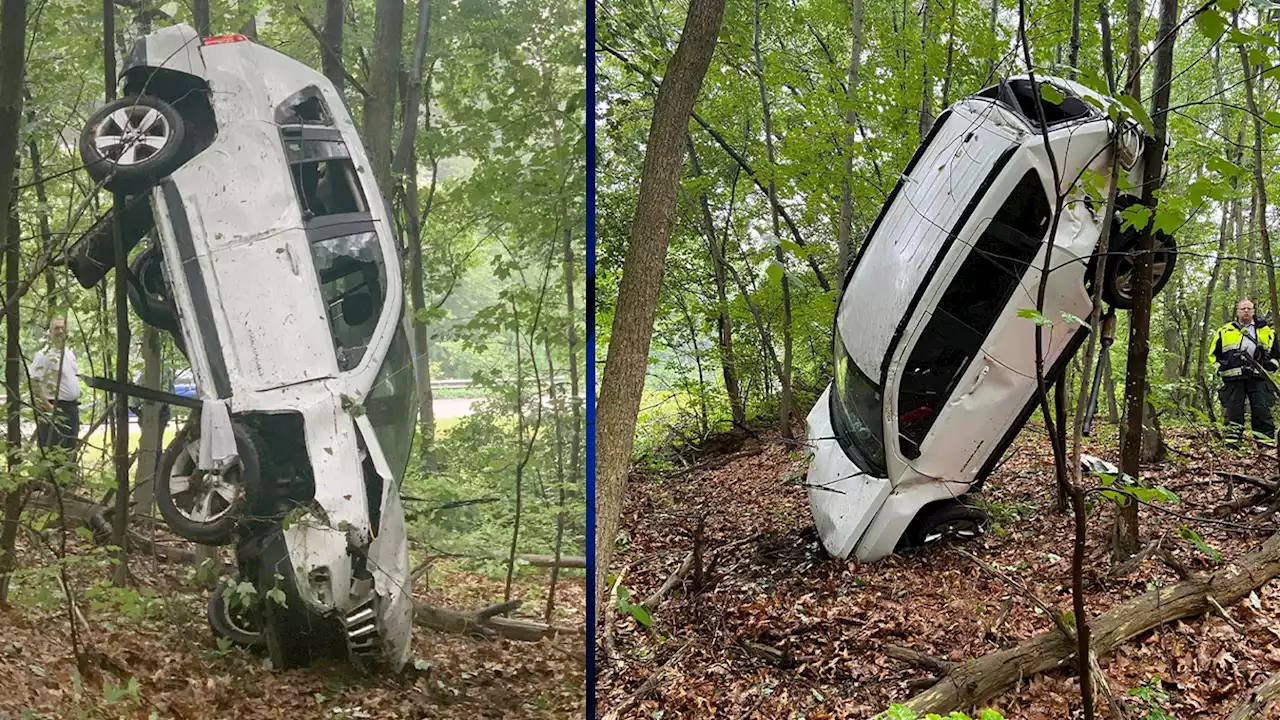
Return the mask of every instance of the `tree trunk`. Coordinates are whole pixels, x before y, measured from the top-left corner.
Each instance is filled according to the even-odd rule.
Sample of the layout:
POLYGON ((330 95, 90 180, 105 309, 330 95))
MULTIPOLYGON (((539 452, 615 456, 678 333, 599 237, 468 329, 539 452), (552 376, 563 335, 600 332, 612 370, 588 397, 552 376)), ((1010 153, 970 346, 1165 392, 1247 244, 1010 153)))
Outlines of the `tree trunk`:
POLYGON ((633 217, 611 336, 597 403, 598 488, 596 502, 596 554, 594 593, 597 614, 603 606, 605 583, 613 553, 633 446, 636 421, 646 373, 653 325, 670 236, 675 218, 675 198, 679 183, 688 120, 713 53, 724 10, 724 0, 691 0, 682 36, 659 87, 649 132, 636 208, 633 217))
POLYGON ((929 33, 929 20, 931 0, 923 0, 921 10, 921 29, 920 46, 922 63, 920 97, 917 126, 920 140, 924 140, 933 124, 933 116, 931 112, 932 82, 929 71, 928 55, 929 33))
MULTIPOLYGON (((435 428, 427 319, 417 316, 425 307, 425 295, 422 252, 422 224, 430 216, 438 180, 438 160, 431 158, 431 180, 424 212, 419 212, 419 188, 417 168, 416 141, 422 102, 422 87, 426 52, 428 47, 431 15, 431 0, 419 0, 415 35, 402 110, 401 134, 392 169, 404 176, 402 191, 410 269, 410 299, 414 317, 411 325, 414 348, 416 377, 419 396, 419 419, 424 469, 431 473, 437 469, 434 452, 435 428)), ((430 87, 427 91, 425 123, 430 128, 430 87)))
POLYGON ((402 52, 403 36, 404 0, 377 0, 375 14, 375 26, 368 81, 369 97, 365 99, 363 123, 364 142, 374 178, 386 199, 393 185, 391 170, 394 111, 402 52))
POLYGON ((1068 55, 1069 75, 1069 79, 1076 80, 1079 59, 1080 39, 1081 0, 1072 0, 1071 33, 1068 55))
POLYGON ((335 87, 340 95, 345 95, 345 76, 342 62, 345 7, 345 0, 326 0, 324 22, 321 31, 321 57, 322 71, 335 87))
POLYGON ((1115 383, 1111 363, 1111 351, 1108 347, 1102 356, 1103 384, 1107 402, 1107 422, 1118 425, 1119 417, 1115 383))
MULTIPOLYGON (((1207 598, 1213 597, 1222 607, 1232 605, 1280 574, 1280 533, 1272 536, 1257 550, 1206 577, 1195 577, 1145 593, 1119 605, 1091 620, 1094 653, 1099 657, 1107 655, 1129 640, 1176 619, 1195 616, 1214 610, 1207 598)), ((1007 649, 996 651, 958 666, 934 686, 909 700, 906 705, 920 714, 943 713, 983 703, 1014 683, 1071 662, 1076 644, 1055 628, 1007 649)))
MULTIPOLYGON (((1139 254, 1136 258, 1136 283, 1133 308, 1130 312, 1129 350, 1125 392, 1125 426, 1121 447, 1121 470, 1135 479, 1141 478, 1143 422, 1146 393, 1152 294, 1152 273, 1151 252, 1154 246, 1152 222, 1148 222, 1141 234, 1139 254)), ((1152 110, 1154 137, 1144 150, 1144 170, 1142 203, 1154 212, 1156 207, 1155 193, 1162 180, 1167 131, 1167 118, 1177 15, 1177 0, 1161 0, 1157 38, 1161 39, 1154 56, 1152 110)), ((1130 558, 1139 548, 1138 507, 1136 501, 1128 500, 1116 512, 1111 556, 1118 561, 1130 558)), ((1140 98, 1138 66, 1135 62, 1139 28, 1130 2, 1130 70, 1129 95, 1140 98)))
POLYGON ((851 179, 853 174, 855 135, 857 116, 855 109, 855 98, 859 83, 862 48, 862 29, 863 15, 862 0, 852 0, 851 33, 851 51, 847 71, 845 100, 846 104, 845 120, 848 130, 845 136, 844 157, 844 173, 842 178, 840 211, 838 233, 838 249, 836 282, 842 284, 853 258, 852 237, 852 202, 851 179))
POLYGON ((1269 296, 1269 311, 1273 319, 1280 319, 1277 310, 1280 306, 1277 300, 1277 287, 1274 263, 1267 220, 1268 200, 1263 164, 1263 138, 1262 123, 1255 97, 1254 86, 1254 71, 1249 60, 1246 48, 1241 44, 1239 51, 1245 86, 1247 106, 1252 119, 1254 132, 1253 149, 1255 189, 1257 202, 1256 215, 1258 222, 1258 235, 1260 248, 1265 262, 1269 296))
POLYGON ((561 553, 564 533, 567 483, 563 453, 564 448, 562 422, 563 401, 557 404, 555 372, 552 356, 550 335, 544 335, 544 347, 549 379, 548 391, 554 422, 555 451, 558 499, 556 521, 556 535, 554 543, 554 555, 543 622, 549 625, 552 623, 556 598, 556 592, 561 562, 561 553))
MULTIPOLYGON (((780 384, 779 414, 780 432, 784 439, 793 439, 792 427, 793 403, 791 384, 793 344, 792 331, 792 310, 789 278, 786 267, 786 260, 782 247, 778 243, 775 247, 775 259, 781 271, 780 279, 783 310, 783 350, 782 371, 779 376, 780 384)), ((760 51, 760 22, 761 0, 755 0, 753 48, 759 92, 761 100, 766 152, 770 168, 767 190, 770 206, 772 227, 775 243, 781 242, 781 230, 777 209, 778 205, 775 177, 777 168, 772 131, 771 116, 764 76, 764 67, 760 51)))
POLYGON ((942 97, 940 107, 945 110, 950 104, 949 100, 954 64, 953 60, 955 44, 957 5, 957 0, 952 0, 948 23, 948 45, 944 71, 942 97))
POLYGON ((193 0, 192 10, 196 31, 202 39, 211 35, 211 23, 210 0, 193 0))
POLYGON ((1242 702, 1232 711, 1226 720, 1252 720, 1259 717, 1269 703, 1280 694, 1280 671, 1267 677, 1263 682, 1251 689, 1242 702))
MULTIPOLYGON (((21 387, 20 308, 16 305, 6 316, 5 386, 7 399, 6 404, 6 466, 11 478, 15 477, 15 469, 21 461, 20 447, 22 436, 20 423, 21 387)), ((7 605, 10 575, 16 568, 15 541, 26 488, 22 485, 14 485, 4 496, 4 510, 3 525, 0 529, 0 607, 7 605)), ((5 205, 7 210, 3 224, 7 229, 4 248, 5 297, 15 297, 18 288, 20 253, 20 233, 15 193, 11 202, 5 205)), ((3 17, 4 29, 12 27, 9 23, 13 18, 6 3, 3 17)), ((19 22, 16 26, 21 34, 23 25, 19 22)), ((16 173, 10 172, 7 177, 13 179, 16 173)), ((20 71, 17 76, 20 82, 23 75, 20 71)), ((9 66, 0 62, 0 69, 9 66)), ((7 35, 1 39, 9 40, 7 35)))
POLYGON ((574 256, 571 230, 567 225, 563 231, 563 260, 564 284, 566 295, 566 322, 567 352, 569 364, 570 390, 570 402, 573 413, 573 426, 571 436, 570 470, 569 479, 573 487, 577 488, 581 472, 581 460, 582 404, 580 395, 577 356, 577 321, 574 279, 574 256))
MULTIPOLYGON (((718 239, 705 190, 700 190, 697 198, 702 234, 705 239, 712 267, 716 289, 718 338, 722 373, 729 402, 733 424, 739 428, 745 425, 745 407, 735 365, 733 346, 733 327, 727 294, 727 286, 725 249, 729 235, 729 221, 726 219, 726 230, 723 243, 718 239)), ((691 175, 696 179, 702 175, 692 137, 686 137, 686 143, 689 155, 691 175)))
MULTIPOLYGON (((133 499, 135 511, 151 517, 154 498, 154 476, 162 449, 162 428, 160 424, 160 402, 142 400, 139 421, 141 433, 137 453, 133 499)), ((144 328, 141 341, 141 350, 144 366, 142 387, 161 390, 161 359, 162 339, 159 330, 148 325, 144 328)))
MULTIPOLYGON (((991 6, 989 32, 992 38, 996 38, 998 29, 998 19, 1000 7, 1000 0, 991 0, 991 6)), ((987 65, 987 84, 994 81, 997 68, 996 63, 994 58, 988 58, 987 65)), ((1107 0, 1099 0, 1103 3, 1107 0)))
POLYGON ((1108 4, 1108 0, 1099 0, 1099 21, 1104 78, 1109 91, 1114 93, 1116 88, 1116 76, 1114 66, 1111 26, 1108 4))

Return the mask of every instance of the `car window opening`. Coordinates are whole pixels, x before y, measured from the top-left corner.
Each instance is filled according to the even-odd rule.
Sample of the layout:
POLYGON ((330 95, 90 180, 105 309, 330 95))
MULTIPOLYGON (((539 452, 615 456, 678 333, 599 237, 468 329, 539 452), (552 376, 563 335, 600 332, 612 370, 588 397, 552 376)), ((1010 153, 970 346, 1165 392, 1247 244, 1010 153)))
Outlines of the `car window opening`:
POLYGON ((376 233, 367 232, 314 242, 311 248, 335 346, 339 369, 345 371, 353 369, 360 364, 381 314, 386 295, 385 291, 386 281, 383 260, 376 233))
POLYGON ((904 456, 913 459, 920 456, 920 446, 947 401, 1012 297, 1043 242, 1049 225, 1051 214, 1048 197, 1036 171, 1027 171, 967 255, 918 339, 905 365, 899 389, 899 447, 904 456))
POLYGON ((296 192, 306 218, 347 213, 368 212, 368 206, 353 164, 349 158, 329 158, 323 160, 307 161, 294 164, 291 169, 296 192))
POLYGON ((318 125, 329 126, 333 125, 333 119, 318 87, 314 86, 309 86, 288 98, 278 106, 275 112, 276 123, 280 125, 298 124, 303 125, 318 125))
MULTIPOLYGON (((1039 91, 1028 78, 1019 78, 996 85, 979 92, 977 96, 1002 101, 1012 109, 1018 112, 1035 125, 1039 124, 1036 102, 1039 91)), ((1057 124, 1089 117, 1093 112, 1088 104, 1064 88, 1054 85, 1052 86, 1066 96, 1060 103, 1054 103, 1040 96, 1040 104, 1044 113, 1046 124, 1051 126, 1057 124)))

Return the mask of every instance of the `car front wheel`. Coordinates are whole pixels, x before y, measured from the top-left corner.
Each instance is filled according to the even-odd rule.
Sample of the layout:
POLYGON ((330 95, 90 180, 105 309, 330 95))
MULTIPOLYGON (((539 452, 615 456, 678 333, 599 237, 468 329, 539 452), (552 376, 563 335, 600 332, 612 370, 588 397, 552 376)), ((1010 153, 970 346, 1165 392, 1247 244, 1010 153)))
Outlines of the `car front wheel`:
POLYGON ((259 467, 258 453, 245 431, 237 424, 232 424, 239 463, 219 472, 202 470, 198 465, 200 446, 198 418, 194 418, 176 436, 164 453, 156 479, 156 503, 162 517, 174 532, 191 541, 209 545, 221 545, 232 541, 235 526, 243 514, 245 487, 256 484, 259 467))
POLYGON ((909 544, 918 547, 946 542, 966 541, 974 539, 982 534, 982 527, 986 522, 988 515, 981 509, 954 500, 928 508, 914 519, 907 531, 909 544))
MULTIPOLYGON (((1136 258, 1132 253, 1137 248, 1123 248, 1117 252, 1107 253, 1102 292, 1104 301, 1118 309, 1128 310, 1133 307, 1137 281, 1136 258)), ((1176 246, 1173 237, 1163 233, 1156 233, 1152 236, 1155 247, 1152 256, 1152 299, 1156 296, 1172 276, 1177 258, 1176 246)))
POLYGON ((81 134, 79 148, 82 161, 91 178, 111 192, 136 194, 146 191, 178 168, 185 160, 185 124, 180 114, 169 104, 157 98, 142 95, 120 99, 107 104, 92 115, 81 134))

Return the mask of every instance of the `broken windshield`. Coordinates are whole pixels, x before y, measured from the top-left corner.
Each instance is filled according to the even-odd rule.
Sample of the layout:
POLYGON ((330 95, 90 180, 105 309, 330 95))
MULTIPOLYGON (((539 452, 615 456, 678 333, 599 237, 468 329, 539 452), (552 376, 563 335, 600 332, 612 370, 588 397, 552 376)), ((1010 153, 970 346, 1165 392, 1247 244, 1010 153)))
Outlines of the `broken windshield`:
POLYGON ((885 466, 883 408, 881 388, 866 375, 849 356, 838 327, 833 330, 835 353, 835 370, 831 400, 833 429, 837 440, 851 460, 864 472, 883 476, 886 472, 885 466))
POLYGON ((403 323, 397 323, 396 330, 386 357, 365 403, 367 415, 395 480, 401 479, 408 462, 414 434, 417 399, 412 355, 403 323))

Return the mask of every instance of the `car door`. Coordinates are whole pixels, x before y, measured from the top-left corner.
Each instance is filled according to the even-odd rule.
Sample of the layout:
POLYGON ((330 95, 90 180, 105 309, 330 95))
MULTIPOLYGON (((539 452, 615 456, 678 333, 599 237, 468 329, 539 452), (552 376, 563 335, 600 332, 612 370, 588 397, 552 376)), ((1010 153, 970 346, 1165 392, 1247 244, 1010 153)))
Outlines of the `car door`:
POLYGON ((1010 318, 1034 328, 1032 321, 1016 316, 1027 272, 1042 247, 1052 213, 1044 184, 1030 154, 1019 151, 1012 157, 975 208, 968 227, 960 233, 946 265, 951 271, 938 273, 915 314, 910 335, 901 342, 886 385, 893 400, 885 439, 910 472, 902 474, 970 482, 991 448, 1003 436, 1011 408, 1022 409, 1029 386, 1034 388, 1034 375, 1008 365, 990 352, 989 338, 996 327, 1010 318))

